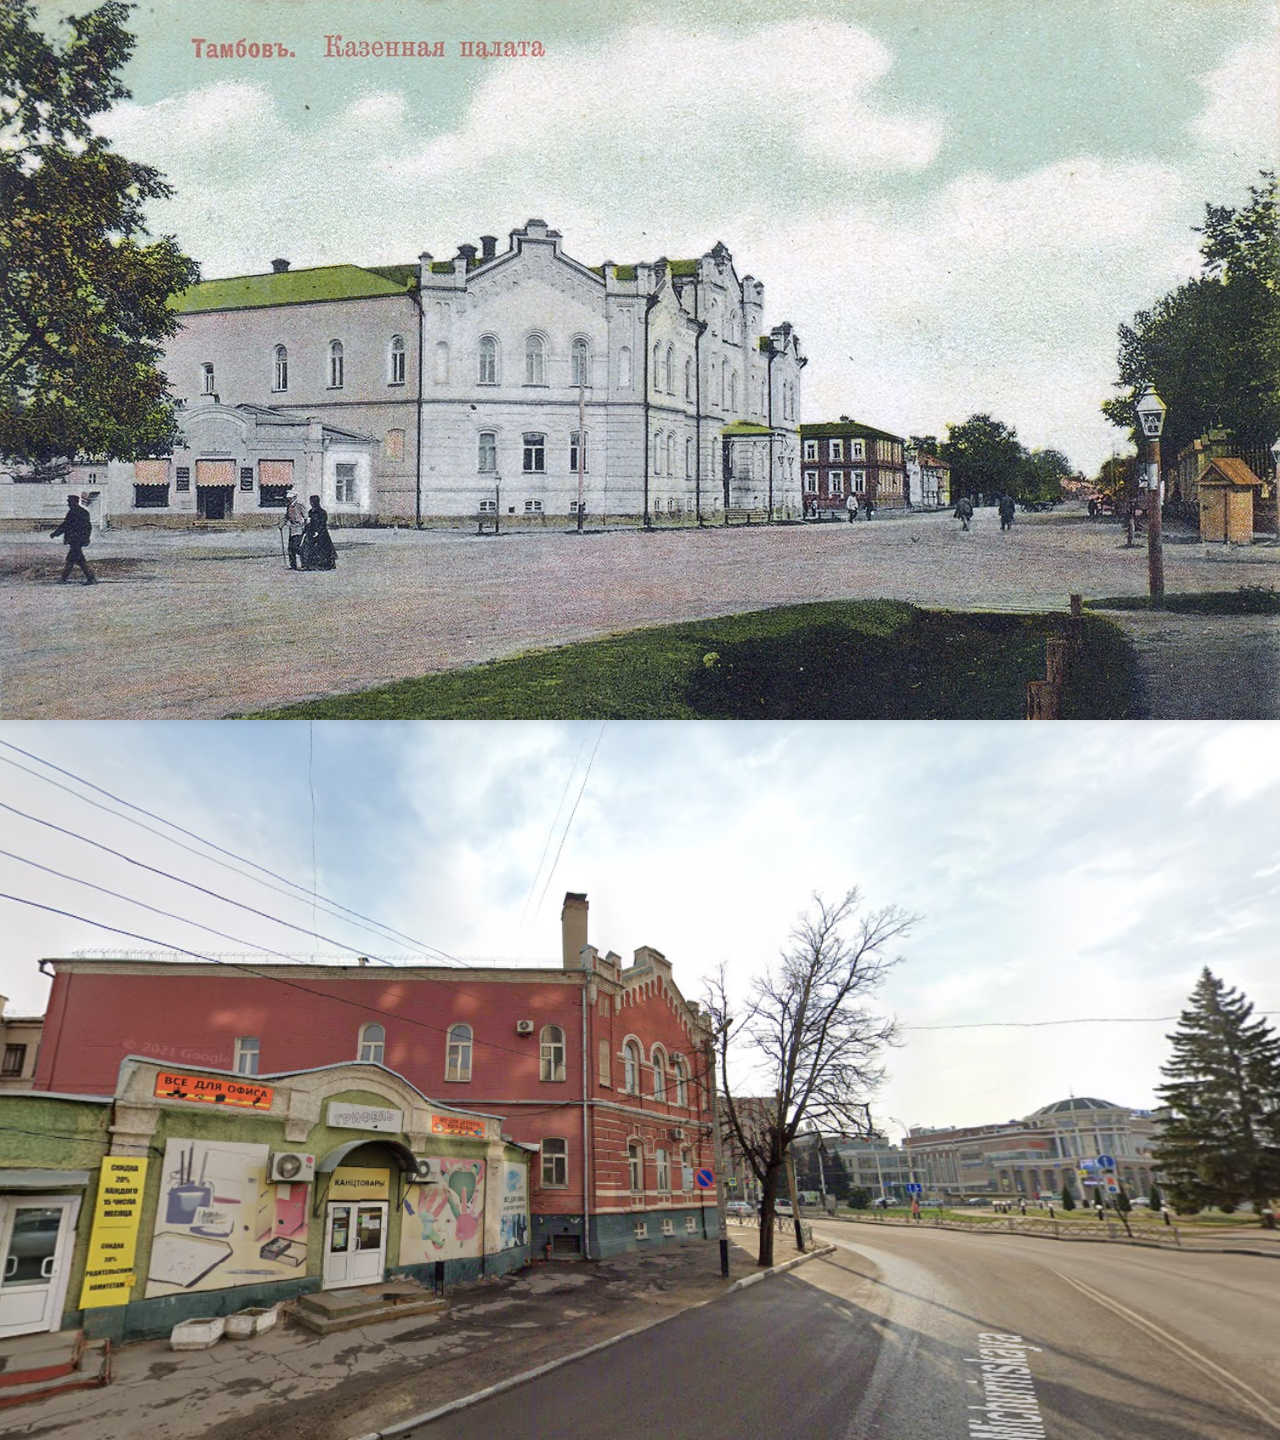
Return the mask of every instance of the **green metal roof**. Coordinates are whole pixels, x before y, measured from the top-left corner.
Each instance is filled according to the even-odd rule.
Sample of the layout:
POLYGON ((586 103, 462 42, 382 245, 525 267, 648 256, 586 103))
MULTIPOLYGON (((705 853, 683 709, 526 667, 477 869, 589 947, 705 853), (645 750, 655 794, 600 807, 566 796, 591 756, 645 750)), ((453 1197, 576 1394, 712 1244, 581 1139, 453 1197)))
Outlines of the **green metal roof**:
POLYGON ((725 426, 721 429, 720 434, 726 437, 768 437, 772 432, 769 427, 756 424, 750 422, 738 421, 725 426))
POLYGON ((848 436, 859 438, 876 438, 905 443, 905 438, 858 422, 848 421, 838 421, 813 424, 803 424, 799 427, 801 438, 839 437, 848 436))
POLYGON ((695 259, 669 260, 669 272, 674 277, 689 277, 696 276, 699 262, 695 259))
MULTIPOLYGON (((202 281, 170 299, 169 308, 182 314, 245 308, 254 308, 400 294, 406 293, 416 279, 416 271, 402 282, 389 278, 386 273, 353 265, 338 265, 202 281)), ((410 270, 414 267, 386 267, 393 271, 410 270)))

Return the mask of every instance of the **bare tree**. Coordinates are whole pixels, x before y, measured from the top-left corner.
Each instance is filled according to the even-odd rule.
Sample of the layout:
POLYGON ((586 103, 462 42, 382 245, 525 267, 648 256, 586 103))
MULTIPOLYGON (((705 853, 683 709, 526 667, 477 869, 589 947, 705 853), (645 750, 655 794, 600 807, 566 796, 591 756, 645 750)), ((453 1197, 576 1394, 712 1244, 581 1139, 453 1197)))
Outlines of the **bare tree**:
MULTIPOLYGON (((896 1022, 872 1013, 864 1003, 899 958, 885 953, 893 942, 906 936, 918 918, 893 906, 869 911, 855 887, 836 903, 815 895, 813 906, 798 919, 778 963, 752 981, 746 1000, 738 1007, 729 998, 726 969, 723 962, 707 984, 705 1001, 715 1033, 724 1132, 737 1145, 763 1189, 758 1265, 772 1265, 774 1204, 785 1178, 789 1146, 803 1125, 862 1135, 872 1133, 867 1103, 884 1076, 880 1052, 897 1038, 896 1022), (738 1094, 730 1077, 730 1056, 751 1062, 755 1096, 738 1094)), ((799 1214, 795 1229, 800 1244, 799 1214)))

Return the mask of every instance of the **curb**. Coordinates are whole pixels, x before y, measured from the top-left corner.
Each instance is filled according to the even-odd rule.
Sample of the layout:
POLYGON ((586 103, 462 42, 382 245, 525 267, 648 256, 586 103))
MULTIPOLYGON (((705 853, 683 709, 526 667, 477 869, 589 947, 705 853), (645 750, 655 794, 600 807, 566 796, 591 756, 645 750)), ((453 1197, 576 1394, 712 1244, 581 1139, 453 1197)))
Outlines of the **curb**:
POLYGON ((824 1257, 835 1252, 839 1247, 834 1244, 829 1244, 791 1259, 778 1265, 743 1278, 731 1285, 725 1293, 733 1293, 758 1283, 770 1276, 780 1274, 793 1269, 810 1260, 824 1257))
MULTIPOLYGON (((451 1414, 458 1412, 657 1327, 710 1302, 705 1300, 687 1306, 568 1355, 508 1378, 484 1389, 382 1430, 366 1433, 353 1440, 412 1440, 417 1430, 451 1414)), ((726 1295, 760 1282, 769 1276, 782 1273, 810 1260, 834 1253, 839 1247, 833 1244, 828 1245, 737 1281, 725 1291, 726 1295)))

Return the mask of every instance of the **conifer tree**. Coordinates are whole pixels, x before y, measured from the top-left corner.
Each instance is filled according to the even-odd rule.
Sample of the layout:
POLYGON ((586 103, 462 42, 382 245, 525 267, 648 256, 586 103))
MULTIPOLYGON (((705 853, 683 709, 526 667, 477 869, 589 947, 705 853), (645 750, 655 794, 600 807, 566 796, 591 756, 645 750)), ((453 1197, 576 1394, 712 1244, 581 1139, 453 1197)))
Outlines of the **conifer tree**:
POLYGON ((1062 1209, 1067 1212, 1074 1211, 1076 1204, 1075 1198, 1069 1184, 1064 1183, 1062 1190, 1062 1209))
POLYGON ((1268 1217, 1270 1197, 1280 1191, 1280 1038, 1263 1020, 1252 1020, 1253 1006, 1243 995, 1226 985, 1205 968, 1171 1039, 1174 1054, 1161 1070, 1167 1081, 1157 1091, 1169 1111, 1152 1157, 1178 1210, 1188 1212, 1210 1205, 1235 1205, 1249 1199, 1259 1214, 1268 1217))

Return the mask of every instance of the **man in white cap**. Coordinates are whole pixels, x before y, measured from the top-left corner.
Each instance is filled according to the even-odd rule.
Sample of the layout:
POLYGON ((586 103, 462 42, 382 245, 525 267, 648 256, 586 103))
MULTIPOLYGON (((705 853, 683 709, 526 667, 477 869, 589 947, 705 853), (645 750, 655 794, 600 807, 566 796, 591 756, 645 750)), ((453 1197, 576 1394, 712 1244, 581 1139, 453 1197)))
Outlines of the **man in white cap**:
POLYGON ((288 527, 288 558, 290 569, 297 570, 301 565, 301 545, 307 519, 307 512, 300 497, 291 493, 281 528, 288 527))

